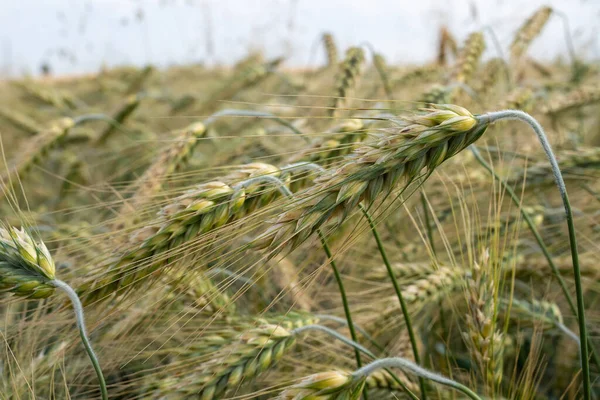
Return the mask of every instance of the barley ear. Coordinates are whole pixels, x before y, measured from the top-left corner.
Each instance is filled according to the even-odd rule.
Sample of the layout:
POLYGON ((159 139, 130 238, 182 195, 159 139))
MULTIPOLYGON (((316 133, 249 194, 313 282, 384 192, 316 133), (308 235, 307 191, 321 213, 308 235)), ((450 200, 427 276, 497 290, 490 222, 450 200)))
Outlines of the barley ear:
POLYGON ((68 295, 73 305, 82 341, 93 365, 98 377, 103 400, 108 399, 105 381, 96 356, 89 342, 84 319, 83 308, 74 290, 69 285, 55 278, 55 264, 49 251, 42 241, 36 241, 24 228, 18 229, 11 227, 4 228, 0 226, 0 292, 8 292, 20 296, 36 299, 48 297, 53 294, 55 288, 60 288, 68 295))

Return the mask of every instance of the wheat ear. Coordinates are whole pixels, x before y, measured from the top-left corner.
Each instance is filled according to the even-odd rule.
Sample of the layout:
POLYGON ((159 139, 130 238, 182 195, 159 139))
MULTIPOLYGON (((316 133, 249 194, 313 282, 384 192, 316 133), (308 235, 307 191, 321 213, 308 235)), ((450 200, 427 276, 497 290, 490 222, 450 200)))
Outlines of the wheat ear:
POLYGON ((103 400, 108 399, 105 381, 96 355, 91 347, 86 330, 82 304, 74 291, 69 285, 55 278, 55 264, 50 252, 42 241, 36 241, 23 228, 19 230, 13 227, 4 228, 0 227, 0 291, 12 293, 16 295, 36 299, 48 297, 53 294, 55 288, 59 288, 67 294, 73 305, 81 339, 98 377, 103 400))

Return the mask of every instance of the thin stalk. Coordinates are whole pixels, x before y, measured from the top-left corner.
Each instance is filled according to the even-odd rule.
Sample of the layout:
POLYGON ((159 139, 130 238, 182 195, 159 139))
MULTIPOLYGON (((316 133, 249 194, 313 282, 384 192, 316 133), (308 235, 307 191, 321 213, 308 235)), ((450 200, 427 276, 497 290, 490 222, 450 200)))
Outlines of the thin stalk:
MULTIPOLYGON (((345 315, 352 340, 352 341, 357 342, 357 337, 355 327, 352 318, 343 281, 340 274, 330 249, 321 230, 316 230, 321 241, 322 246, 329 260, 329 262, 333 270, 335 278, 337 282, 344 310, 345 315)), ((362 364, 360 352, 357 348, 354 348, 355 356, 358 368, 362 368, 362 364)), ((365 390, 364 395, 365 399, 369 398, 365 390)))
MULTIPOLYGON (((361 203, 359 207, 363 213, 369 224, 378 247, 380 253, 389 275, 401 307, 410 341, 415 361, 417 364, 421 364, 420 358, 409 312, 406 304, 403 298, 401 290, 390 263, 375 224, 371 216, 361 203)), ((419 377, 419 382, 422 398, 426 400, 426 387, 423 377, 419 377)))
POLYGON ((434 243, 433 234, 433 230, 430 222, 428 206, 427 205, 427 200, 423 191, 421 191, 420 195, 424 214, 424 218, 427 231, 428 240, 434 257, 436 256, 436 252, 434 243))
MULTIPOLYGON (((542 253, 546 259, 552 271, 560 286, 572 312, 576 316, 578 315, 576 306, 573 300, 568 288, 549 251, 542 238, 526 210, 522 206, 519 198, 509 184, 505 180, 498 176, 489 164, 485 160, 477 148, 472 144, 469 148, 478 162, 501 184, 503 188, 509 195, 514 203, 519 209, 522 216, 534 237, 542 253)), ((600 368, 600 359, 591 339, 588 338, 588 345, 591 351, 592 358, 595 364, 600 368)))
MULTIPOLYGON (((424 190, 421 190, 420 194, 423 210, 428 239, 431 249, 434 258, 437 258, 436 250, 435 248, 433 236, 433 228, 430 221, 428 205, 424 190)), ((441 298, 438 302, 439 308, 440 325, 443 332, 448 332, 446 328, 447 326, 443 310, 443 301, 441 298)))
MULTIPOLYGON (((378 343, 366 330, 359 325, 355 324, 355 329, 359 332, 376 348, 383 353, 387 355, 385 348, 378 343)), ((316 314, 315 317, 319 319, 325 321, 332 321, 347 326, 347 320, 343 318, 331 315, 321 314, 316 314)))
POLYGON ((591 398, 591 382, 589 366, 588 343, 588 339, 585 317, 585 309, 577 243, 572 211, 565 183, 557 161, 550 144, 542 127, 533 117, 526 113, 518 110, 504 110, 484 114, 478 117, 481 121, 492 123, 501 120, 517 120, 528 124, 536 134, 540 143, 543 148, 550 163, 554 176, 565 210, 569 235, 569 241, 573 265, 574 279, 576 290, 581 356, 582 375, 583 385, 583 399, 588 400, 591 398))
POLYGON ((108 400, 108 395, 105 380, 97 357, 89 341, 85 323, 83 308, 80 300, 75 291, 66 283, 56 279, 50 282, 54 286, 62 290, 67 294, 73 306, 75 312, 77 324, 82 342, 93 366, 98 379, 101 391, 102 400, 108 400))
POLYGON ((473 400, 482 400, 479 396, 467 387, 455 381, 421 367, 403 358, 396 357, 377 360, 354 372, 352 375, 357 378, 363 378, 368 376, 376 370, 384 368, 399 368, 406 372, 410 372, 418 376, 453 388, 463 393, 473 400))

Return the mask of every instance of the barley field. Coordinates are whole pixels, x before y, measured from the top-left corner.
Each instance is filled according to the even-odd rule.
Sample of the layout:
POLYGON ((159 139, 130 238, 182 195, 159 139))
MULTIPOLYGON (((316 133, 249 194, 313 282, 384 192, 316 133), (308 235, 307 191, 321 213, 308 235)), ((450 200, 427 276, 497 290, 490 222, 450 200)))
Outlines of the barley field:
POLYGON ((473 32, 462 42, 448 29, 440 26, 436 61, 425 65, 392 64, 370 43, 340 49, 335 36, 324 31, 319 44, 323 65, 301 69, 286 66, 286 60, 252 52, 231 67, 181 66, 166 69, 119 67, 84 76, 17 78, 0 82, 0 184, 2 188, 0 242, 0 399, 277 399, 281 400, 424 399, 600 399, 600 79, 600 66, 570 52, 563 62, 538 62, 527 51, 548 24, 561 24, 558 11, 544 6, 522 21, 508 48, 498 47, 492 29, 473 32), (482 59, 486 47, 496 56, 482 59))

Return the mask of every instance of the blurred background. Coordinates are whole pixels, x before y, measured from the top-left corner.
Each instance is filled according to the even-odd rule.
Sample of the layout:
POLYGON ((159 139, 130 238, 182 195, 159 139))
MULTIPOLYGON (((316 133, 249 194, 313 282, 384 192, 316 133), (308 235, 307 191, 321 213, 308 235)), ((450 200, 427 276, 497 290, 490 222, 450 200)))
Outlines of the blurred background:
MULTIPOLYGON (((519 25, 540 6, 545 4, 563 12, 568 18, 578 56, 587 60, 600 58, 599 30, 600 0, 556 0, 552 1, 524 0, 322 0, 92 0, 28 0, 12 1, 4 0, 0 6, 0 76, 39 75, 44 68, 55 75, 90 73, 105 67, 151 64, 162 67, 195 63, 210 65, 231 64, 252 51, 262 51, 268 57, 284 55, 288 67, 301 67, 323 62, 324 56, 316 44, 323 31, 332 32, 342 48, 368 41, 391 62, 403 64, 423 63, 434 59, 438 40, 438 28, 444 24, 460 42, 469 32, 489 26, 494 30, 501 45, 506 49, 519 25)), ((546 27, 528 52, 533 58, 548 61, 566 57, 567 52, 561 20, 557 20, 546 27)), ((487 55, 496 55, 492 45, 487 47, 487 55)))

